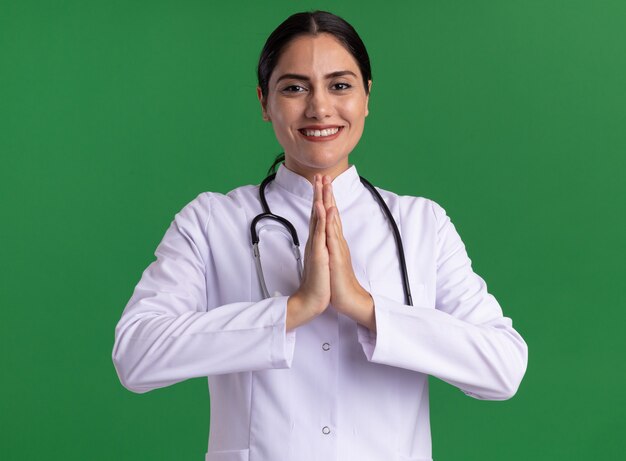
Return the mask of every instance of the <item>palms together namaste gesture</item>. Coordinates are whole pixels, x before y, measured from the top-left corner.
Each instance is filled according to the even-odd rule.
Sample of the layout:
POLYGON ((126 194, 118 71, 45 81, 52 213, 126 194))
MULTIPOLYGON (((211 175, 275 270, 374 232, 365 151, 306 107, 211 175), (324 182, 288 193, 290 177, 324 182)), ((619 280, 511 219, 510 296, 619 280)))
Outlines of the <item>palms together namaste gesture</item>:
POLYGON ((287 331, 311 320, 322 312, 331 304, 339 312, 351 318, 375 332, 374 304, 371 295, 360 285, 353 271, 349 249, 343 234, 343 230, 339 213, 332 190, 331 176, 315 175, 313 179, 314 194, 309 229, 309 235, 305 248, 303 279, 298 290, 288 300, 287 331))

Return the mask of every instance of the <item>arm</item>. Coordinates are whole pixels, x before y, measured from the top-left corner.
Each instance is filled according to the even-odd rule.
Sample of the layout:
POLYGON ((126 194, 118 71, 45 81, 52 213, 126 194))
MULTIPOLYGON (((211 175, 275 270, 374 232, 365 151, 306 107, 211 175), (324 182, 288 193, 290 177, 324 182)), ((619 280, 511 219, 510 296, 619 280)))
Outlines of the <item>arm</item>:
POLYGON ((359 324, 358 330, 359 340, 369 361, 410 369, 435 376, 459 388, 468 395, 478 399, 499 400, 508 399, 516 393, 527 366, 527 346, 519 334, 513 329, 511 319, 503 317, 501 308, 495 298, 489 293, 483 280, 471 270, 471 264, 459 235, 441 207, 431 203, 437 226, 437 272, 435 309, 419 306, 409 307, 372 292, 375 306, 376 334, 359 324))
POLYGON ((210 218, 210 199, 208 194, 203 194, 186 206, 175 218, 155 252, 157 258, 144 272, 116 327, 112 358, 121 383, 132 392, 142 393, 195 377, 262 369, 291 367, 296 331, 287 332, 286 323, 288 298, 283 296, 255 302, 236 302, 209 309, 207 305, 207 289, 214 289, 210 286, 212 277, 206 278, 207 260, 210 250, 205 226, 210 218))

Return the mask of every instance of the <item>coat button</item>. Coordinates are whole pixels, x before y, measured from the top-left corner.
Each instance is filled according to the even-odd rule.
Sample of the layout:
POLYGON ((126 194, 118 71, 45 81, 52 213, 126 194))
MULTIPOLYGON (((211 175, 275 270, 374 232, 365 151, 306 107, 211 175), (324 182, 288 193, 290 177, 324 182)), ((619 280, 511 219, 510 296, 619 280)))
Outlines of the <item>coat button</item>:
POLYGON ((330 344, 328 343, 323 343, 322 347, 324 351, 328 351, 330 348, 330 344))
POLYGON ((330 433, 330 428, 328 426, 324 426, 322 429, 323 434, 327 435, 328 434, 330 433))

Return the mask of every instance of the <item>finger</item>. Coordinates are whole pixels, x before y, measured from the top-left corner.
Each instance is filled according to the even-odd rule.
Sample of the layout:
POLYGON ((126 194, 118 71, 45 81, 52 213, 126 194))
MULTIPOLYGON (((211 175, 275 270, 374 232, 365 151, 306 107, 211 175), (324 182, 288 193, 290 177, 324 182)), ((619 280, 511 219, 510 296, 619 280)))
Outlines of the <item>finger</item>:
POLYGON ((315 202, 313 202, 310 220, 309 223, 309 235, 306 242, 305 247, 305 257, 307 253, 308 254, 314 234, 318 220, 316 211, 315 210, 315 202))
POLYGON ((317 180, 317 175, 314 175, 313 180, 313 185, 312 183, 313 191, 313 196, 311 210, 311 216, 315 215, 314 214, 314 207, 316 191, 315 187, 317 180))
POLYGON ((326 233, 326 222, 328 218, 324 204, 324 192, 322 182, 322 177, 319 175, 317 175, 317 181, 315 184, 315 212, 319 219, 323 218, 322 227, 326 233))
POLYGON ((309 224, 309 237, 307 240, 305 247, 305 269, 306 267, 306 260, 311 253, 314 239, 315 239, 315 233, 319 219, 319 213, 316 204, 320 200, 316 200, 319 195, 319 191, 318 182, 321 182, 321 179, 319 175, 314 175, 313 189, 314 195, 311 207, 311 216, 309 224))
POLYGON ((326 175, 323 178, 323 199, 324 205, 327 211, 331 207, 333 203, 332 190, 332 186, 330 176, 326 175))
POLYGON ((343 237, 343 229, 340 214, 336 204, 333 204, 333 206, 336 212, 335 219, 338 230, 339 235, 343 237))
POLYGON ((339 254, 340 248, 340 244, 337 224, 336 221, 337 210, 336 207, 332 207, 327 211, 326 222, 326 238, 328 249, 331 254, 335 256, 339 254))
POLYGON ((313 180, 313 199, 315 202, 318 198, 318 183, 320 178, 319 175, 315 174, 313 180))
POLYGON ((332 185, 330 184, 325 184, 323 190, 324 195, 323 198, 324 206, 327 211, 333 206, 333 200, 332 185))
POLYGON ((320 249, 326 249, 326 234, 327 218, 326 211, 323 205, 318 201, 315 206, 315 210, 318 217, 316 224, 313 240, 314 251, 320 251, 320 249))
POLYGON ((340 216, 339 211, 337 207, 335 198, 332 187, 332 183, 330 183, 330 177, 328 177, 330 186, 329 185, 329 190, 327 194, 330 200, 330 201, 327 205, 326 203, 326 207, 327 211, 330 207, 335 207, 337 212, 337 214, 335 218, 339 227, 340 234, 342 234, 342 225, 340 216))
POLYGON ((332 187, 332 180, 330 176, 326 175, 323 177, 324 193, 325 205, 327 209, 332 206, 336 206, 335 199, 332 187))
MULTIPOLYGON (((331 205, 327 208, 327 212, 331 209, 335 210, 334 211, 333 216, 333 223, 337 228, 338 235, 339 237, 343 237, 343 230, 339 211, 334 198, 334 194, 332 194, 332 188, 331 190, 331 196, 330 194, 331 201, 331 205)), ((331 218, 326 218, 329 219, 331 218)))
MULTIPOLYGON (((326 210, 323 205, 319 200, 315 204, 315 212, 317 219, 317 221, 323 223, 321 224, 326 224, 327 218, 328 220, 328 215, 326 210)), ((317 222, 316 225, 317 227, 317 222)))
POLYGON ((315 175, 314 186, 314 201, 323 205, 323 190, 322 177, 319 175, 315 175))
POLYGON ((304 273, 308 275, 308 270, 311 263, 315 264, 327 249, 326 244, 326 214, 323 206, 318 201, 313 203, 313 216, 310 233, 305 246, 304 273))
POLYGON ((340 216, 338 208, 335 205, 333 208, 334 212, 333 217, 334 217, 333 222, 336 229, 337 237, 343 239, 343 233, 340 216))
POLYGON ((310 219, 309 226, 309 235, 313 235, 315 228, 317 217, 315 210, 315 186, 317 179, 317 175, 315 175, 314 178, 314 182, 313 186, 314 190, 314 197, 312 202, 310 219))

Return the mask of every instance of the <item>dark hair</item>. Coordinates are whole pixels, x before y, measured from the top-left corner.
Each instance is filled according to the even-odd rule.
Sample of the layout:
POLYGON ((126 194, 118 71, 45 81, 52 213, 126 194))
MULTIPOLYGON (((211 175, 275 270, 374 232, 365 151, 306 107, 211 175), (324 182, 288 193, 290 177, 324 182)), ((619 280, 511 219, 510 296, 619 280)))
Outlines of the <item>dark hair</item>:
MULTIPOLYGON (((259 60, 257 71, 258 82, 263 98, 267 97, 269 81, 284 48, 294 39, 303 35, 318 35, 324 33, 332 34, 355 59, 361 71, 365 92, 369 92, 368 84, 372 77, 369 57, 364 44, 354 28, 342 18, 329 12, 319 11, 297 13, 290 16, 273 31, 268 38, 262 50, 259 60)), ((275 169, 285 158, 282 152, 274 161, 267 174, 272 173, 275 169)))

